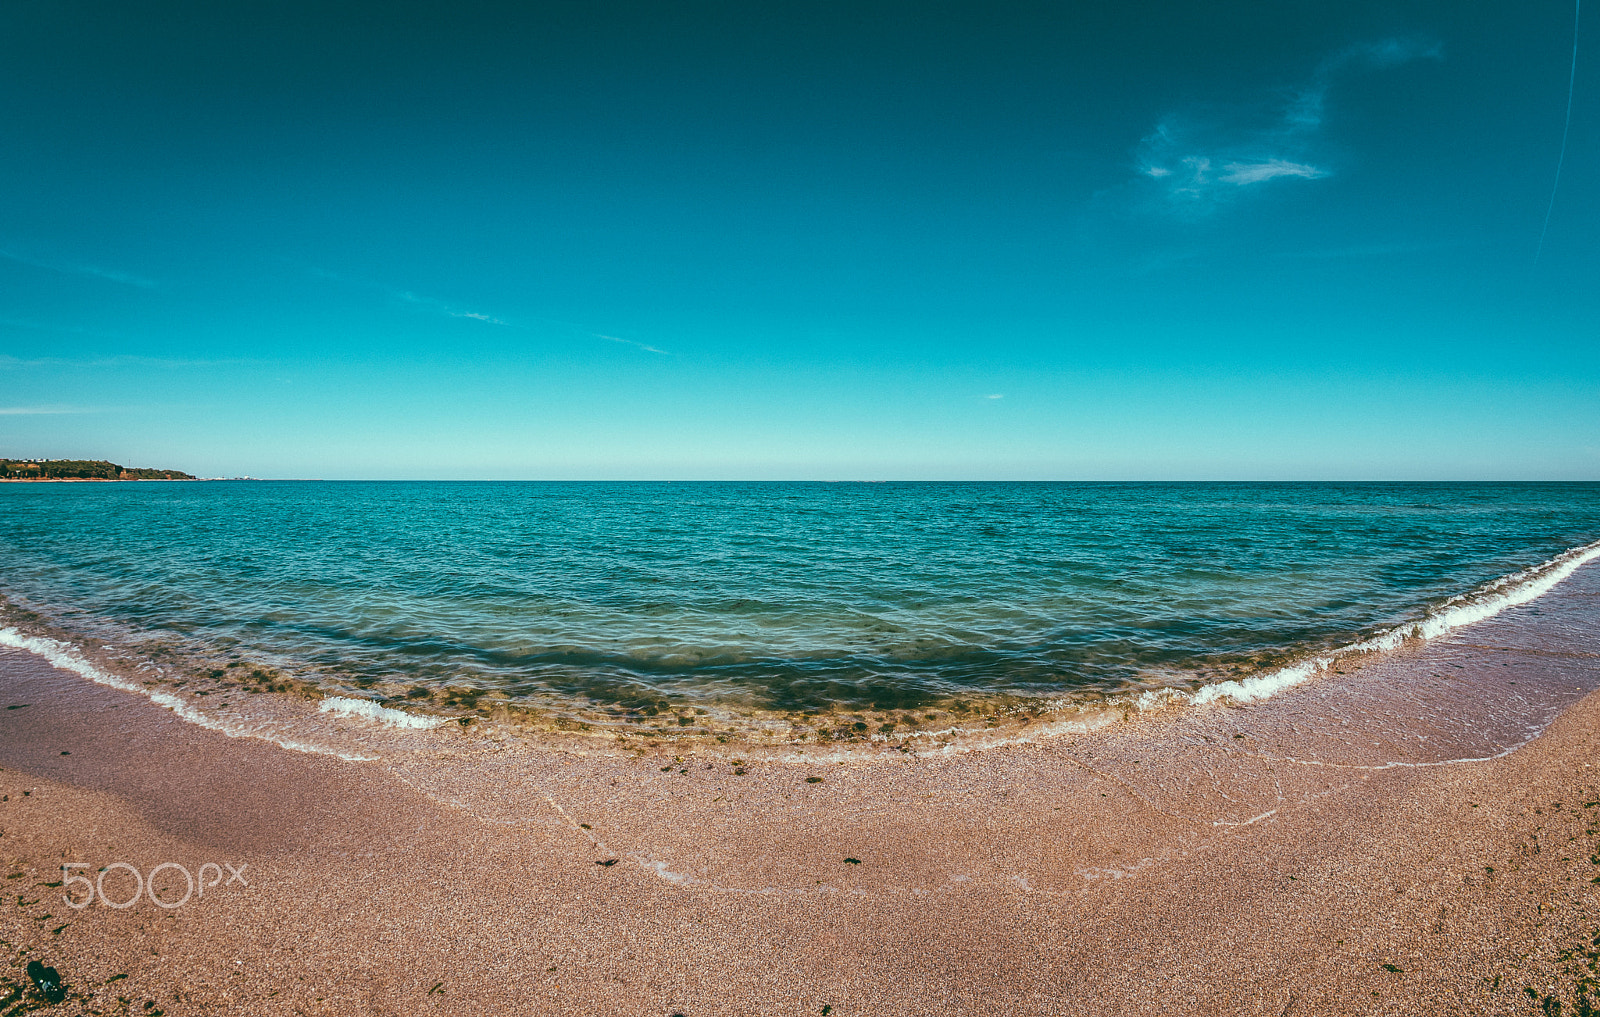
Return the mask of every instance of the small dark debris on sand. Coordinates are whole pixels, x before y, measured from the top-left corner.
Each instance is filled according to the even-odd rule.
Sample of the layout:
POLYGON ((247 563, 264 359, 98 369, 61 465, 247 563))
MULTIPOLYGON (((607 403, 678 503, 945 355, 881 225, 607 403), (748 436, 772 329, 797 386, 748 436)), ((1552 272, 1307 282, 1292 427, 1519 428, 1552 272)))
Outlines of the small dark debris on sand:
POLYGON ((28 963, 26 973, 44 999, 51 1003, 58 1003, 65 999, 66 992, 60 975, 55 967, 48 967, 35 960, 28 963))

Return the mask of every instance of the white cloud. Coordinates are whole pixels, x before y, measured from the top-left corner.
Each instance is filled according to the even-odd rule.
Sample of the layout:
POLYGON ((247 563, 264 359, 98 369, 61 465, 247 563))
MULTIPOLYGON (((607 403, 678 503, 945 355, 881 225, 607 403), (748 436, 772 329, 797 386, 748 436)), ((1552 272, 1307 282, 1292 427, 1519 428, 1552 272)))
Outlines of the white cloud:
POLYGON ((492 319, 487 315, 459 310, 441 300, 431 297, 420 295, 411 291, 379 286, 378 288, 389 294, 393 298, 409 304, 425 308, 450 317, 469 318, 488 321, 492 319))
POLYGON ((623 344, 630 345, 645 351, 657 354, 668 355, 666 351, 632 340, 598 333, 590 333, 597 338, 623 344))
MULTIPOLYGON (((336 273, 314 266, 300 266, 319 278, 344 285, 379 291, 396 300, 431 310, 449 317, 476 321, 526 332, 534 331, 529 325, 499 318, 483 312, 463 310, 442 300, 377 283, 367 283, 349 279, 336 273)), ((632 340, 590 331, 586 326, 550 319, 533 319, 538 321, 585 333, 591 337, 628 345, 655 354, 670 355, 666 351, 632 340)))
POLYGON ((501 319, 486 314, 475 312, 468 312, 446 311, 451 317, 463 318, 481 321, 492 324, 506 326, 510 324, 501 319))
POLYGON ((500 326, 517 327, 510 322, 482 312, 463 310, 442 300, 411 291, 377 283, 348 278, 338 273, 313 265, 305 265, 291 259, 282 259, 318 278, 345 286, 381 292, 391 299, 431 310, 439 314, 454 318, 468 319, 500 326))
POLYGON ((1258 183, 1279 177, 1297 177, 1307 179, 1315 179, 1328 175, 1326 171, 1313 166, 1281 159, 1271 159, 1264 162, 1252 163, 1231 162, 1225 165, 1225 173, 1218 178, 1221 182, 1242 186, 1258 183))
POLYGON ((1288 102, 1241 104, 1203 114, 1168 114, 1142 139, 1137 152, 1137 173, 1160 189, 1170 208, 1203 215, 1247 189, 1276 180, 1319 180, 1333 175, 1316 155, 1318 136, 1323 128, 1329 91, 1337 76, 1350 70, 1372 70, 1396 66, 1417 59, 1440 59, 1437 43, 1403 39, 1388 39, 1351 46, 1323 60, 1306 83, 1289 93, 1288 102))
POLYGON ((0 407, 0 416, 41 415, 50 415, 84 413, 91 411, 80 409, 61 407, 0 407))

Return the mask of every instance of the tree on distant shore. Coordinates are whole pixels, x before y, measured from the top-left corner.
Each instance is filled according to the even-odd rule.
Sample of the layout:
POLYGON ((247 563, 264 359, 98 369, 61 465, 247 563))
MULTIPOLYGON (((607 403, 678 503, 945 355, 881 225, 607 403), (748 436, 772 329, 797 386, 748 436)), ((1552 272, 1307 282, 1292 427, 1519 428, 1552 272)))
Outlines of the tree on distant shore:
POLYGON ((0 479, 91 479, 114 480, 194 479, 192 475, 180 471, 145 468, 128 468, 106 461, 49 460, 43 461, 29 461, 0 459, 0 479))

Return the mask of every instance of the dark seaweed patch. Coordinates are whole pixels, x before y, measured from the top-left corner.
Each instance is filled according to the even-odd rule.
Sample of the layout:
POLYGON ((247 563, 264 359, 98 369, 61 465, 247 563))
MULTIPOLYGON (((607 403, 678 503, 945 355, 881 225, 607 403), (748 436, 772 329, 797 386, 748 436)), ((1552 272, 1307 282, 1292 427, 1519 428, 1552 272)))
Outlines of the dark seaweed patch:
POLYGON ((55 967, 48 967, 35 960, 29 962, 26 969, 27 976, 34 984, 39 993, 50 1003, 58 1003, 65 999, 66 990, 61 976, 55 967))

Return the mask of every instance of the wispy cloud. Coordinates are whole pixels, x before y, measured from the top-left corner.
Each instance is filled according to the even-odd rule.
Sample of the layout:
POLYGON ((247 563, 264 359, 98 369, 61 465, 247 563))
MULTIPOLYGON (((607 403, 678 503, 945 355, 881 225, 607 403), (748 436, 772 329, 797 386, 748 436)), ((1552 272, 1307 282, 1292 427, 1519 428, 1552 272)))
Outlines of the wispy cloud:
POLYGON ((1000 400, 1005 398, 1004 394, 988 394, 982 397, 986 400, 1000 400))
POLYGON ((499 326, 517 327, 502 319, 482 312, 461 309, 436 298, 420 295, 410 291, 381 287, 393 297, 405 303, 430 309, 448 317, 473 320, 499 326))
MULTIPOLYGON (((475 310, 468 310, 444 300, 410 291, 380 284, 351 280, 332 272, 312 266, 302 266, 313 275, 326 280, 380 292, 402 303, 429 310, 448 317, 476 321, 495 326, 530 332, 535 331, 531 326, 475 310)), ((592 331, 585 326, 574 323, 541 318, 533 320, 581 332, 593 338, 628 345, 653 354, 670 355, 667 351, 634 340, 592 331)))
POLYGON ((94 412, 86 409, 55 406, 57 407, 0 407, 0 416, 47 415, 72 414, 94 412))
POLYGON ((1280 177, 1296 177, 1306 179, 1315 179, 1328 175, 1328 171, 1306 164, 1275 158, 1264 162, 1248 163, 1233 162, 1224 165, 1223 172, 1218 179, 1223 183, 1244 186, 1280 177))
POLYGON ((100 279, 141 288, 155 288, 158 284, 153 280, 124 271, 104 268, 96 265, 44 259, 24 254, 13 250, 0 248, 0 257, 15 262, 33 267, 61 273, 100 279))
POLYGON ((305 265, 290 259, 285 259, 316 277, 327 281, 380 293, 395 301, 433 311, 447 317, 473 320, 499 326, 516 327, 509 322, 495 316, 475 310, 468 310, 434 297, 419 294, 413 291, 377 283, 354 279, 313 265, 305 265))
POLYGON ((1208 111, 1167 114, 1141 141, 1136 154, 1137 174, 1158 188, 1168 208, 1191 214, 1204 214, 1244 192, 1277 180, 1318 180, 1333 175, 1318 152, 1318 141, 1326 118, 1329 92, 1342 74, 1393 67, 1419 59, 1439 59, 1442 51, 1436 42, 1394 38, 1347 47, 1324 60, 1304 83, 1270 102, 1241 103, 1208 111))
POLYGON ((669 355, 663 350, 633 340, 597 333, 591 333, 594 337, 618 343, 626 344, 651 353, 665 355, 669 355))

